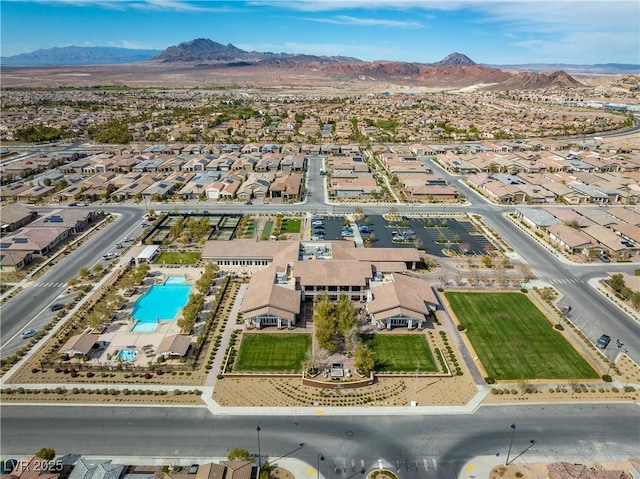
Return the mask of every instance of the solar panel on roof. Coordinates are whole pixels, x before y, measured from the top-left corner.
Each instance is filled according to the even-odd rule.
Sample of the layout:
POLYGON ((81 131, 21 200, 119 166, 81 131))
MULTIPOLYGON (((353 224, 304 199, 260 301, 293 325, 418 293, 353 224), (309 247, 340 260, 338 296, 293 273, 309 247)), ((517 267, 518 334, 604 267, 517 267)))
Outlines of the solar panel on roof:
POLYGON ((11 243, 0 243, 0 248, 9 248, 11 245, 11 243))

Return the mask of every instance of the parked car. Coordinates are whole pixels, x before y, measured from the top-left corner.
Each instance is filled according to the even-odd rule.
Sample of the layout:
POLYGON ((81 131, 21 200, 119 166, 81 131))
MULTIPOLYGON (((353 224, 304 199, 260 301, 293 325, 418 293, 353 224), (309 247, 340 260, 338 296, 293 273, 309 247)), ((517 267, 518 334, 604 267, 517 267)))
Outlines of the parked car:
POLYGON ((610 258, 605 254, 604 253, 600 253, 598 256, 600 260, 606 263, 608 263, 610 262, 610 258))
POLYGON ((23 339, 27 339, 32 337, 36 335, 37 333, 38 332, 34 329, 29 329, 31 330, 26 330, 21 333, 21 338, 23 339))
POLYGON ((603 334, 598 339, 596 343, 596 346, 601 349, 605 349, 611 341, 611 337, 609 335, 603 334))
POLYGON ((66 306, 64 304, 60 303, 55 303, 50 306, 50 310, 53 311, 57 311, 62 309, 66 306))
POLYGON ((320 220, 314 220, 313 222, 312 220, 311 226, 315 227, 322 226, 323 226, 323 222, 320 220))

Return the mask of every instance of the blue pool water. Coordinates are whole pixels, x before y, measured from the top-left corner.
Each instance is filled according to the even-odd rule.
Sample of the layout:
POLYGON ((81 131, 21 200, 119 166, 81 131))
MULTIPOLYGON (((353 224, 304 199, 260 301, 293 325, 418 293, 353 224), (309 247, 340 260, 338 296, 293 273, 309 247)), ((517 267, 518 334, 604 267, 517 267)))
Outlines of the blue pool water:
POLYGON ((186 281, 186 277, 182 276, 178 277, 167 277, 164 283, 164 285, 169 285, 182 284, 186 281))
POLYGON ((118 359, 120 359, 123 361, 133 362, 135 359, 137 352, 137 350, 125 349, 126 350, 121 350, 118 354, 118 359))
POLYGON ((178 281, 168 277, 164 285, 154 285, 141 297, 136 302, 133 309, 132 317, 138 321, 136 326, 142 323, 156 323, 161 320, 173 320, 176 316, 179 310, 187 303, 191 286, 182 284, 185 278, 177 278, 183 280, 178 283, 178 281))

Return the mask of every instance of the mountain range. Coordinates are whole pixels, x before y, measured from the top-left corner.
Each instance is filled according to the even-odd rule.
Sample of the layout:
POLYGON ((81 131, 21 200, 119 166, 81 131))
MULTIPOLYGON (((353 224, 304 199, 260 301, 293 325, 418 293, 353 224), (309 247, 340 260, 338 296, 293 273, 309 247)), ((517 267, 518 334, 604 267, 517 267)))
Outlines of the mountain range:
POLYGON ((112 47, 90 47, 68 46, 66 47, 57 47, 37 50, 33 52, 20 54, 12 56, 0 56, 0 65, 5 66, 35 67, 48 66, 87 65, 133 63, 149 60, 163 52, 159 50, 131 49, 112 47))
POLYGON ((581 82, 563 70, 570 70, 572 74, 627 74, 640 72, 640 65, 607 64, 603 65, 505 65, 500 67, 478 64, 465 55, 456 52, 435 63, 427 63, 392 61, 363 61, 353 57, 246 51, 231 44, 223 44, 207 39, 199 38, 168 47, 164 51, 152 50, 141 50, 106 47, 63 47, 40 50, 30 53, 0 58, 1 67, 48 67, 120 64, 136 64, 136 68, 147 67, 185 70, 235 71, 244 70, 256 78, 287 70, 290 74, 300 74, 340 81, 383 81, 428 87, 451 87, 460 88, 478 85, 493 89, 527 89, 581 86, 581 82))

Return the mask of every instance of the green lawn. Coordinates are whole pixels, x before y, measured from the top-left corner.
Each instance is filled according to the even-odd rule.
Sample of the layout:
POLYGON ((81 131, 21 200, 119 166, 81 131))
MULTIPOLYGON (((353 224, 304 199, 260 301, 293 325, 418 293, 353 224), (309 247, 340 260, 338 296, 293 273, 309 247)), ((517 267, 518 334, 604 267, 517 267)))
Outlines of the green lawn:
POLYGON ((162 252, 154 262, 156 264, 196 264, 201 256, 201 252, 162 252))
POLYGON ((307 352, 311 347, 311 336, 307 334, 262 334, 251 333, 243 335, 235 366, 233 371, 270 372, 300 372, 302 368, 302 363, 307 352))
POLYGON ((449 292, 445 295, 458 319, 467 329, 466 333, 474 348, 488 375, 500 380, 541 379, 584 379, 595 378, 599 376, 562 335, 529 299, 525 293, 469 293, 449 292))
POLYGON ((400 335, 398 334, 394 335, 383 333, 376 334, 362 335, 363 343, 367 345, 373 350, 375 357, 375 370, 379 372, 415 372, 417 367, 422 372, 437 372, 434 357, 428 345, 426 338, 422 334, 400 335))
POLYGON ((301 219, 283 219, 280 230, 280 234, 296 234, 300 232, 301 223, 301 219))
POLYGON ((273 222, 271 221, 267 221, 264 226, 262 231, 261 240, 265 241, 270 239, 271 232, 273 227, 273 222))

